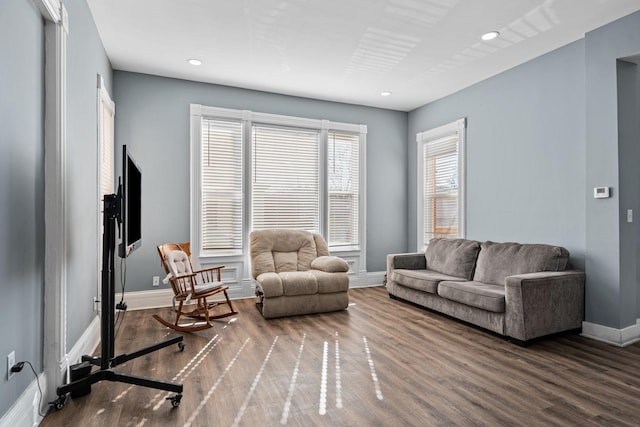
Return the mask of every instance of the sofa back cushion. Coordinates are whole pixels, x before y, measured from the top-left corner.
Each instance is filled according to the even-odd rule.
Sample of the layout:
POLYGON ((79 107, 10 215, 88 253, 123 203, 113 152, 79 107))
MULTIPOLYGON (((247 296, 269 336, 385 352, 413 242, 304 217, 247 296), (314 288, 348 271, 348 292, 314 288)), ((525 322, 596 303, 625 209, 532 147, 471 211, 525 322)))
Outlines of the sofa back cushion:
POLYGON ((252 274, 254 278, 263 273, 270 272, 281 273, 279 272, 305 271, 310 269, 312 261, 318 257, 317 242, 322 239, 320 244, 325 246, 320 249, 322 253, 326 252, 326 244, 320 235, 300 230, 284 229, 270 229, 266 230, 257 230, 250 233, 250 251, 252 274))
POLYGON ((430 240, 425 253, 427 269, 451 276, 462 278, 469 280, 472 278, 475 265, 480 247, 480 243, 476 241, 463 239, 455 239, 435 238, 430 240))
POLYGON ((519 274, 549 271, 562 271, 566 269, 570 253, 563 247, 541 244, 497 243, 488 241, 482 242, 473 280, 498 285, 504 285, 506 277, 519 274))

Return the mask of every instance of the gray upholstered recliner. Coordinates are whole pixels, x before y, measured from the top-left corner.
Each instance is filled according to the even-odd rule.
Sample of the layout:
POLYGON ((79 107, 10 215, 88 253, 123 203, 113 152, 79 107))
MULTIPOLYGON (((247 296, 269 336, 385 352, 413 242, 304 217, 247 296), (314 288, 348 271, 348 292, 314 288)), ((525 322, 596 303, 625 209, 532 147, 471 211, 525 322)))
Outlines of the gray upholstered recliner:
POLYGON ((349 278, 347 274, 348 264, 340 258, 329 255, 327 244, 321 235, 299 230, 279 229, 253 231, 250 236, 250 249, 252 272, 253 277, 256 281, 256 294, 260 299, 258 305, 264 317, 269 318, 343 310, 348 307, 349 278))

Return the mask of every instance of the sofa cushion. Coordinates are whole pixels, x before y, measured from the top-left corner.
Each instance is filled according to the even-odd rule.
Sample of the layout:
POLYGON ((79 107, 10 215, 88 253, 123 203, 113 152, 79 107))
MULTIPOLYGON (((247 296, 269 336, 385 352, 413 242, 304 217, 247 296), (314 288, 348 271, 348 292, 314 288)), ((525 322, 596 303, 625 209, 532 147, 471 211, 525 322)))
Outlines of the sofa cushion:
POLYGON ((316 278, 318 289, 318 293, 322 294, 340 292, 348 292, 349 288, 349 276, 345 273, 332 273, 313 269, 308 271, 316 278))
POLYGON ((272 251, 272 254, 276 273, 284 272, 297 271, 298 269, 298 252, 296 251, 283 252, 279 251, 272 251))
POLYGON ((519 274, 547 271, 564 271, 568 263, 569 253, 564 247, 541 244, 497 243, 488 241, 482 242, 473 280, 496 285, 505 285, 506 277, 519 274))
POLYGON ((421 291, 436 294, 438 285, 441 281, 464 280, 460 278, 447 275, 434 271, 424 269, 422 270, 415 270, 397 269, 393 271, 391 279, 397 283, 404 286, 421 291))
POLYGON ((427 269, 448 275, 469 280, 472 278, 474 269, 480 248, 480 243, 476 241, 463 239, 453 239, 435 238, 430 240, 425 253, 427 269))
POLYGON ((279 273, 283 286, 283 295, 287 296, 296 295, 306 295, 318 293, 318 287, 316 277, 308 271, 296 271, 292 272, 285 272, 279 273))
POLYGON ((271 272, 263 273, 256 278, 259 287, 266 298, 282 296, 318 294, 318 285, 316 277, 308 271, 303 272, 287 272, 277 273, 271 272))
POLYGON ((444 281, 439 283, 437 290, 437 294, 444 298, 489 311, 499 313, 505 312, 505 286, 495 285, 472 281, 459 282, 455 281, 444 281))
POLYGON ((310 269, 312 261, 318 256, 314 234, 300 230, 291 230, 269 229, 267 230, 254 230, 250 235, 250 246, 252 275, 256 278, 261 274, 267 272, 302 271, 310 269))

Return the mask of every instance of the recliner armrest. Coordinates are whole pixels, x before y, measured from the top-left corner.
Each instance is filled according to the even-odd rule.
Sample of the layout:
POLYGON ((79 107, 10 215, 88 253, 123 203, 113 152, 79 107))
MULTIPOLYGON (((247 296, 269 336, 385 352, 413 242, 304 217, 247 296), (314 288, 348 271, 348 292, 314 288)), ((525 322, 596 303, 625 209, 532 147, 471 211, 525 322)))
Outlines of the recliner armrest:
POLYGON ((339 272, 349 272, 349 267, 348 263, 341 258, 334 256, 320 256, 312 261, 311 268, 317 270, 330 273, 339 272))

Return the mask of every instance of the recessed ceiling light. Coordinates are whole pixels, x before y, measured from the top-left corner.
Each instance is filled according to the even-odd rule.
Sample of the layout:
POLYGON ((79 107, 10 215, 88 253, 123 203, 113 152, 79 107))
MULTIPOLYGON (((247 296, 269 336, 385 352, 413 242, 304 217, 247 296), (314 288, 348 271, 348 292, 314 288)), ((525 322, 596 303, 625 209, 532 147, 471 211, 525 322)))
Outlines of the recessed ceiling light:
POLYGON ((487 41, 492 40, 499 36, 500 33, 497 31, 491 31, 482 35, 481 38, 482 40, 487 41))
POLYGON ((191 65, 198 66, 202 64, 202 62, 200 60, 196 59, 190 59, 186 61, 191 65))
POLYGON ((390 91, 384 91, 380 93, 380 95, 385 97, 388 96, 389 96, 393 93, 390 91))

